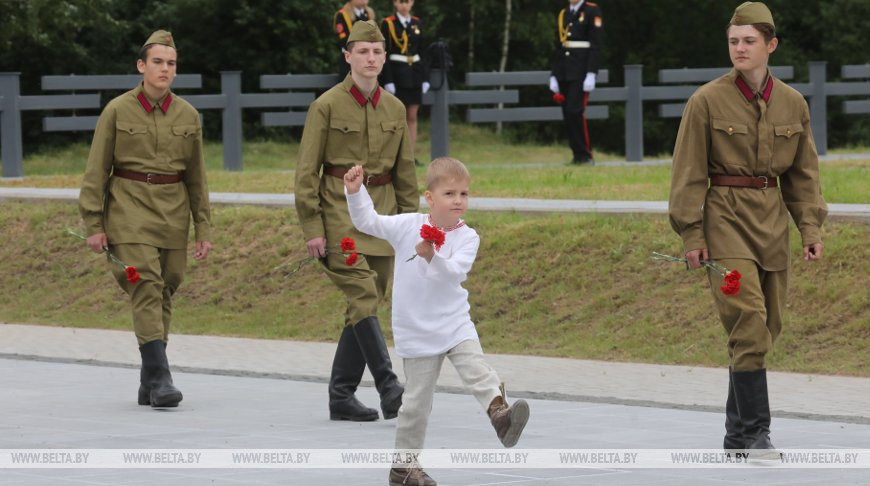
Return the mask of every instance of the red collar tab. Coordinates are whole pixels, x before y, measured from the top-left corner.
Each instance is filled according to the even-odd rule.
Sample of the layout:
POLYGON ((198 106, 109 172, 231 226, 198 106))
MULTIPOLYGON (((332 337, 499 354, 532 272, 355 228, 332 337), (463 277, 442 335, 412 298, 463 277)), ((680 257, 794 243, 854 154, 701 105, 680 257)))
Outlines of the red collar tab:
POLYGON ((465 225, 465 222, 460 218, 457 223, 449 227, 442 227, 435 224, 430 214, 428 214, 428 224, 446 233, 452 231, 461 227, 465 225))
MULTIPOLYGON (((755 94, 743 78, 738 75, 735 80, 735 83, 748 102, 751 101, 755 98, 755 94)), ((768 80, 766 85, 762 92, 762 97, 766 104, 768 102, 771 95, 773 84, 772 77, 768 76, 768 80)))
POLYGON ((140 92, 137 96, 137 98, 140 103, 145 110, 149 114, 153 111, 153 107, 144 94, 144 93, 140 92))
MULTIPOLYGON (((356 85, 353 85, 350 90, 350 92, 361 107, 365 107, 368 100, 366 98, 359 90, 356 85)), ((375 109, 380 98, 381 92, 380 87, 377 87, 371 99, 372 104, 375 109)))
MULTIPOLYGON (((147 113, 151 113, 154 108, 144 93, 140 92, 137 96, 138 100, 147 113)), ((173 99, 170 92, 160 106, 161 111, 165 114, 171 104, 173 99)))

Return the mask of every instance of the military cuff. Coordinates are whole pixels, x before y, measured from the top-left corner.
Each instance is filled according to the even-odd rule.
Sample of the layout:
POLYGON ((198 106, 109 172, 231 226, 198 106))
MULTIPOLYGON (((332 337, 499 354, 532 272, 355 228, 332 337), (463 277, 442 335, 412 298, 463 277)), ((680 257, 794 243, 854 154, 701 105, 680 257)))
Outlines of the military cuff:
POLYGON ((802 242, 802 245, 805 246, 811 245, 817 243, 821 243, 821 239, 820 228, 816 227, 805 227, 800 230, 802 242))
POLYGON ((207 241, 211 242, 211 232, 210 225, 206 223, 195 225, 194 224, 195 241, 207 241))
POLYGON ((306 242, 319 237, 325 237, 325 229, 322 220, 318 217, 307 221, 302 221, 301 224, 303 230, 303 234, 306 242))
POLYGON ((102 223, 89 223, 91 224, 86 224, 87 232, 88 237, 98 234, 106 232, 104 227, 103 227, 102 223))
POLYGON ((694 250, 708 248, 703 234, 703 230, 699 229, 697 230, 687 231, 682 236, 684 244, 684 253, 694 250))

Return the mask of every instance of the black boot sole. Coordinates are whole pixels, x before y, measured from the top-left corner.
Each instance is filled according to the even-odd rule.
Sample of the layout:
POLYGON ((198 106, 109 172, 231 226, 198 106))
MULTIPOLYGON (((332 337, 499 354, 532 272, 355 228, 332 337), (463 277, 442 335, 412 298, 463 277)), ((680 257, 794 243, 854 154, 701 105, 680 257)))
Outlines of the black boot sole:
POLYGON ((342 414, 330 412, 330 420, 335 421, 350 421, 361 422, 376 421, 379 417, 376 411, 374 414, 368 415, 360 415, 358 416, 342 414))
POLYGON ((182 393, 178 392, 176 393, 172 393, 162 396, 156 396, 152 393, 150 397, 150 403, 153 408, 172 408, 177 407, 180 402, 181 402, 183 398, 182 393))

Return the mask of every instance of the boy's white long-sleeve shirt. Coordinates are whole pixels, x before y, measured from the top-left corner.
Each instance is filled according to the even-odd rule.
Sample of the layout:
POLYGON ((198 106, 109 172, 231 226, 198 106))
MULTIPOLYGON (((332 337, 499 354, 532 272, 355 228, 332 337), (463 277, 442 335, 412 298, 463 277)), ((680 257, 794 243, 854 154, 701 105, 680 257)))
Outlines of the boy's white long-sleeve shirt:
POLYGON ((346 194, 351 219, 355 227, 360 231, 388 241, 395 251, 392 299, 392 327, 396 353, 403 358, 427 357, 444 353, 466 340, 480 340, 470 316, 468 292, 462 285, 475 260, 480 241, 477 232, 465 225, 445 233, 445 242, 430 261, 418 256, 408 263, 408 258, 416 254, 415 246, 421 240, 420 231, 423 224, 428 224, 428 215, 419 213, 407 213, 395 215, 381 215, 376 212, 366 189, 363 185, 356 194, 346 194))

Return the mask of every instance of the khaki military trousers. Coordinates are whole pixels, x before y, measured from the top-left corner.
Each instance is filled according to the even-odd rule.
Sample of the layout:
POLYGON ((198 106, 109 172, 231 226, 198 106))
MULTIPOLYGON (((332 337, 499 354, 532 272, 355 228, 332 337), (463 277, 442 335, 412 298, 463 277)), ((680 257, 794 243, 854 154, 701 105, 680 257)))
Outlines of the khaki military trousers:
POLYGON ((394 256, 371 256, 360 254, 356 263, 351 266, 345 265, 346 256, 338 252, 329 252, 324 262, 327 274, 332 281, 345 295, 347 303, 345 315, 345 325, 353 325, 365 318, 371 316, 377 316, 377 306, 383 300, 392 277, 394 261, 394 256))
POLYGON ((405 389, 398 415, 398 422, 396 432, 396 451, 423 449, 428 421, 432 408, 436 384, 445 357, 450 360, 464 384, 479 402, 486 411, 494 398, 500 395, 500 381, 496 371, 486 362, 479 340, 465 340, 445 353, 429 357, 403 359, 405 378, 405 389))
POLYGON ((761 268, 752 260, 740 259, 724 259, 715 261, 730 270, 737 270, 742 274, 740 291, 737 295, 725 296, 719 288, 724 284, 722 275, 708 269, 708 274, 715 303, 722 323, 728 335, 728 351, 730 358, 730 363, 732 371, 752 371, 765 368, 765 356, 771 349, 782 328, 782 313, 787 291, 788 270, 778 271, 767 271, 761 268))
POLYGON ((187 262, 187 249, 165 249, 143 244, 113 244, 111 250, 116 257, 127 265, 136 266, 141 279, 136 283, 131 283, 127 280, 125 272, 118 265, 112 264, 113 274, 121 287, 131 298, 134 331, 140 346, 150 341, 159 340, 168 341, 171 321, 172 307, 171 298, 182 282, 187 262))

